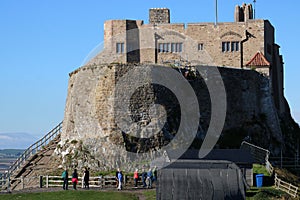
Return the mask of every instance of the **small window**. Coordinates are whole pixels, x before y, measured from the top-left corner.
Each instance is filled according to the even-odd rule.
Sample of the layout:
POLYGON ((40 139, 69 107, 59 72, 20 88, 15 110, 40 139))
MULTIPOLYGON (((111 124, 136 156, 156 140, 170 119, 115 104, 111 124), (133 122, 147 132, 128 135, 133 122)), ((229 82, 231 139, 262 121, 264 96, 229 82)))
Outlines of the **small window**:
POLYGON ((171 52, 176 52, 176 43, 171 43, 171 52))
POLYGON ((124 53, 124 43, 116 43, 116 53, 120 54, 123 53, 124 53))
POLYGON ((233 41, 235 42, 231 42, 231 51, 239 51, 239 42, 233 41))
POLYGON ((159 43, 158 48, 158 52, 161 52, 159 53, 163 52, 163 43, 159 43))
POLYGON ((231 41, 233 42, 222 42, 222 52, 227 52, 231 51, 232 52, 239 51, 240 47, 239 48, 240 42, 236 41, 231 41))
POLYGON ((182 43, 159 43, 158 45, 159 49, 158 52, 162 53, 169 52, 175 53, 178 52, 182 52, 182 43))
POLYGON ((182 43, 177 43, 176 45, 176 49, 177 51, 175 52, 182 52, 182 43))
POLYGON ((230 51, 230 42, 222 42, 222 52, 226 52, 230 51))
POLYGON ((163 46, 163 52, 169 52, 169 48, 170 44, 168 43, 164 43, 163 46))
POLYGON ((198 46, 198 51, 200 51, 204 50, 204 46, 203 43, 199 43, 198 46))

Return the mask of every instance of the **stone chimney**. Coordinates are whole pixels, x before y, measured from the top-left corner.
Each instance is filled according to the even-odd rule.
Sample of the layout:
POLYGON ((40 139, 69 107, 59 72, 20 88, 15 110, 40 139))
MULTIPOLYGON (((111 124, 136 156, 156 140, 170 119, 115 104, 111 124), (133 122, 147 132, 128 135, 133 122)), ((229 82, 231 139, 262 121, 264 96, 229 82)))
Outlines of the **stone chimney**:
POLYGON ((152 24, 157 24, 170 23, 170 10, 167 8, 153 8, 149 9, 149 23, 152 24))
POLYGON ((249 20, 253 19, 253 9, 252 4, 250 4, 246 5, 245 2, 241 7, 237 5, 235 8, 235 11, 234 16, 235 22, 245 22, 249 20))

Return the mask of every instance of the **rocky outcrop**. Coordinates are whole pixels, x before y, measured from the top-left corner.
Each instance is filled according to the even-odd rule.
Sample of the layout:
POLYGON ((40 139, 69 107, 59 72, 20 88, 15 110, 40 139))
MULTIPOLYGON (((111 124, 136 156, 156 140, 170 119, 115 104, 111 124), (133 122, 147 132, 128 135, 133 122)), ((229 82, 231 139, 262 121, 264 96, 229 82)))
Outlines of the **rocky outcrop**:
MULTIPOLYGON (((153 84, 154 76, 161 76, 160 79, 173 80, 173 74, 156 75, 154 68, 159 67, 165 68, 169 66, 140 65, 134 64, 123 65, 119 64, 104 64, 100 65, 87 65, 80 68, 70 74, 68 93, 62 135, 62 145, 69 148, 62 148, 59 154, 65 156, 74 153, 77 146, 68 144, 74 140, 89 150, 88 154, 92 156, 93 160, 80 161, 77 167, 88 166, 102 170, 114 169, 118 167, 129 170, 149 163, 151 159, 156 157, 156 154, 163 155, 162 149, 174 140, 182 122, 183 115, 187 113, 187 119, 192 119, 184 125, 183 135, 176 140, 188 141, 196 136, 192 144, 181 144, 188 145, 192 148, 199 148, 204 140, 211 121, 214 117, 211 113, 211 93, 206 84, 207 79, 213 79, 209 74, 209 67, 202 67, 202 72, 198 73, 193 67, 186 71, 172 69, 176 74, 188 81, 196 96, 196 104, 190 95, 186 95, 187 106, 181 104, 177 96, 185 93, 178 88, 173 89, 157 84, 153 84), (199 108, 200 114, 195 135, 193 135, 194 116, 189 116, 199 108), (131 160, 132 154, 139 154, 138 159, 131 160), (128 119, 133 123, 124 128, 124 124, 128 123, 128 119), (125 110, 119 109, 124 105, 125 110), (183 107, 187 110, 183 113, 183 107), (131 74, 135 74, 132 79, 131 74)), ((253 143, 271 150, 272 154, 278 154, 283 143, 283 139, 278 116, 274 105, 269 83, 269 79, 255 71, 218 67, 225 87, 227 104, 225 124, 216 148, 238 148, 243 140, 249 140, 253 143)), ((178 78, 178 82, 183 81, 178 78)))

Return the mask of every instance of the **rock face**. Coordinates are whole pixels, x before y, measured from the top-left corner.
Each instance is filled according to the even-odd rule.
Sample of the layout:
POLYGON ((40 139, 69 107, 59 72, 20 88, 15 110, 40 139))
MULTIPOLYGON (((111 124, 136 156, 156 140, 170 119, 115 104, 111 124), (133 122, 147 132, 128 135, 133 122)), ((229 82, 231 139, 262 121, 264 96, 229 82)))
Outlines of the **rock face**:
MULTIPOLYGON (((80 143, 94 159, 81 162, 81 166, 89 166, 98 170, 108 170, 120 167, 125 170, 131 170, 135 167, 140 167, 146 164, 158 154, 163 155, 164 147, 172 143, 179 130, 183 133, 176 139, 183 142, 178 146, 183 147, 199 148, 214 117, 211 113, 212 104, 211 99, 211 94, 206 85, 206 80, 212 78, 208 74, 209 67, 202 67, 203 71, 199 73, 191 69, 184 72, 177 69, 171 69, 178 75, 187 79, 196 96, 196 104, 190 96, 186 96, 187 105, 182 105, 177 96, 184 93, 178 88, 171 89, 157 84, 153 84, 155 67, 167 68, 162 66, 139 65, 129 64, 124 65, 118 64, 105 64, 101 65, 86 65, 76 70, 70 74, 69 84, 62 135, 62 145, 69 143, 80 143), (191 120, 198 116, 191 116, 199 108, 200 116, 194 129, 195 121, 191 120), (187 114, 191 121, 185 122, 183 114, 187 114), (129 118, 133 125, 124 128, 124 124, 128 123, 129 118), (132 154, 139 154, 139 158, 131 159, 132 154), (185 123, 183 131, 180 123, 185 123), (132 78, 130 74, 139 74, 132 78), (121 87, 121 90, 115 90, 116 87, 121 87), (118 108, 124 105, 124 110, 118 108)), ((252 142, 265 148, 270 149, 273 154, 279 154, 279 148, 283 142, 280 124, 269 87, 269 79, 252 70, 243 70, 220 67, 218 69, 224 83, 227 103, 225 124, 221 135, 215 148, 238 148, 245 137, 252 142)), ((171 72, 159 79, 171 80, 173 76, 171 72)), ((64 149, 65 154, 75 151, 64 149)), ((78 148, 74 144, 72 148, 78 148)))

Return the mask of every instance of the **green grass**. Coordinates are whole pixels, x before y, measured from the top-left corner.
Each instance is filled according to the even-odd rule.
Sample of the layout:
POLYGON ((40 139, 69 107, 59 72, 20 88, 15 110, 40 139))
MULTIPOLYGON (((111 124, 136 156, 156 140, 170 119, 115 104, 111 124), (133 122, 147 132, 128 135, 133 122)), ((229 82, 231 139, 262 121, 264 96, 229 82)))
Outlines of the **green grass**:
POLYGON ((156 191, 154 190, 150 191, 146 191, 143 193, 146 198, 146 200, 156 200, 156 191))
POLYGON ((91 200, 95 199, 100 200, 138 200, 138 199, 135 195, 135 194, 124 192, 114 192, 92 191, 78 191, 70 190, 68 191, 50 192, 36 193, 32 193, 10 194, 6 194, 0 195, 0 199, 3 200, 62 200, 80 200, 84 199, 91 200))
POLYGON ((251 190, 248 190, 246 194, 246 200, 273 200, 287 198, 290 196, 284 192, 283 192, 272 187, 263 187, 261 188, 251 188, 251 190))
POLYGON ((264 174, 264 176, 270 176, 270 175, 266 169, 265 166, 257 164, 253 164, 253 173, 258 174, 264 174))

